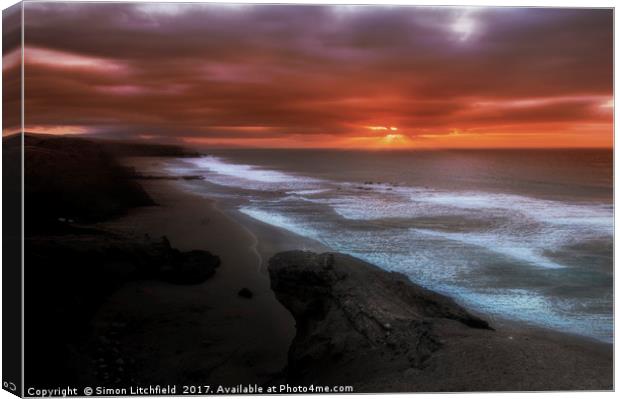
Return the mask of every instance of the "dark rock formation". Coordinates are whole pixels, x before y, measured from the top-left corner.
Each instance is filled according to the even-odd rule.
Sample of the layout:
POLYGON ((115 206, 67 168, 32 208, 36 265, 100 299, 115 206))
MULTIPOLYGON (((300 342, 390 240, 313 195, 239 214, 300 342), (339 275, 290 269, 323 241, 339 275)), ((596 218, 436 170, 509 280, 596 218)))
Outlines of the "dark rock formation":
POLYGON ((132 142, 124 140, 99 139, 96 141, 104 147, 105 151, 116 157, 133 157, 138 156, 161 157, 197 157, 203 155, 199 152, 193 151, 177 145, 137 142, 132 142))
MULTIPOLYGON (((124 214, 131 208, 155 204, 138 183, 130 178, 130 171, 124 167, 97 142, 80 138, 25 134, 24 139, 24 150, 25 154, 24 171, 26 184, 24 191, 26 235, 66 231, 71 231, 59 223, 59 219, 70 219, 80 223, 89 223, 107 220, 124 214)), ((19 151, 20 143, 19 138, 11 140, 7 145, 19 151)))
POLYGON ((249 299, 253 297, 253 292, 247 288, 243 287, 238 293, 239 296, 245 298, 249 299))
MULTIPOLYGON (((200 155, 177 146, 135 143, 76 137, 58 136, 27 133, 23 137, 25 160, 25 210, 26 234, 72 233, 76 230, 63 223, 59 223, 59 219, 71 219, 78 223, 92 223, 106 220, 123 215, 133 207, 156 205, 134 178, 147 179, 168 179, 199 180, 204 177, 192 175, 178 177, 156 176, 136 176, 135 171, 125 167, 118 161, 119 157, 132 156, 196 156, 200 155)), ((3 139, 3 156, 7 157, 6 165, 21 165, 22 137, 16 134, 3 139)), ((18 175, 18 171, 7 171, 3 176, 18 175)))
MULTIPOLYGON (((273 288, 277 297, 291 312, 297 322, 298 331, 290 351, 289 375, 293 379, 312 376, 314 369, 324 373, 328 369, 341 367, 350 360, 350 352, 365 352, 365 357, 394 358, 399 367, 423 367, 425 360, 441 346, 441 340, 432 330, 437 319, 455 320, 472 328, 490 328, 487 322, 470 314, 448 298, 411 284, 405 276, 397 273, 387 273, 371 265, 341 254, 327 253, 319 255, 310 252, 292 251, 278 254, 271 259, 269 269, 273 288)), ((379 363, 371 362, 363 366, 371 369, 379 363)))
POLYGON ((520 330, 495 331, 486 321, 473 315, 449 298, 413 284, 402 274, 387 272, 350 256, 334 253, 315 254, 310 252, 292 251, 277 254, 270 259, 269 270, 272 286, 277 298, 292 314, 296 321, 297 332, 289 351, 289 363, 286 371, 288 382, 301 384, 352 385, 356 392, 382 392, 506 390, 610 389, 612 382, 611 368, 612 354, 609 345, 592 343, 561 335, 520 330))
POLYGON ((25 276, 30 294, 26 298, 27 313, 25 317, 27 349, 26 358, 31 360, 26 367, 28 373, 34 380, 51 384, 74 382, 80 371, 74 368, 78 363, 79 353, 77 348, 82 345, 92 327, 91 320, 103 302, 115 291, 128 282, 147 279, 160 280, 175 284, 200 284, 213 275, 220 262, 220 258, 206 251, 196 251, 182 252, 172 247, 166 238, 159 241, 126 237, 99 230, 92 229, 89 234, 81 230, 79 234, 66 234, 58 236, 33 237, 25 239, 25 251, 28 255, 25 276), (41 333, 41 326, 52 326, 45 333, 41 333))
POLYGON ((195 250, 186 252, 182 252, 171 247, 165 236, 161 247, 164 253, 158 258, 165 260, 159 269, 159 278, 165 281, 176 284, 198 284, 203 282, 215 274, 215 270, 220 264, 220 260, 218 256, 214 255, 207 251, 195 250))
MULTIPOLYGON (((165 237, 161 241, 138 237, 129 237, 103 229, 93 223, 114 219, 136 207, 154 205, 152 199, 132 177, 135 172, 123 166, 118 159, 118 155, 174 155, 180 150, 164 146, 128 145, 81 138, 33 134, 25 134, 23 138, 25 155, 24 170, 24 209, 25 215, 24 246, 25 316, 25 369, 30 381, 53 386, 59 384, 73 385, 84 364, 83 348, 93 328, 92 321, 99 308, 112 293, 129 282, 140 280, 159 280, 175 284, 200 284, 213 275, 220 262, 219 258, 206 251, 182 252, 172 247, 165 237)), ((3 140, 3 155, 10 166, 21 165, 22 135, 14 135, 3 140)), ((11 176, 18 175, 18 170, 2 171, 11 176)), ((20 184, 12 184, 11 190, 19 190, 20 184)))

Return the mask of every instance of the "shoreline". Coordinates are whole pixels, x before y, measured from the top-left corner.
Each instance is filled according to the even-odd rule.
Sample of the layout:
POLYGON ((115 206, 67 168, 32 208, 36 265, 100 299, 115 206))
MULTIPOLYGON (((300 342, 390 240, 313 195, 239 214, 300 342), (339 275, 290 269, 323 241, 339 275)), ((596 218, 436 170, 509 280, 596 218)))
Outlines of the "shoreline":
MULTIPOLYGON (((490 328, 482 313, 471 313, 448 297, 424 289, 402 274, 392 273, 350 256, 333 252, 318 242, 253 218, 237 210, 238 200, 222 200, 212 186, 184 178, 150 178, 162 173, 162 157, 123 159, 105 153, 97 142, 27 136, 33 147, 28 149, 45 166, 53 159, 64 172, 62 191, 90 194, 67 202, 60 195, 55 208, 39 207, 43 213, 28 236, 29 252, 36 255, 29 263, 29 280, 39 283, 37 296, 31 298, 30 323, 70 316, 67 323, 46 334, 30 328, 30 346, 35 345, 38 363, 30 362, 30 374, 37 385, 65 381, 86 386, 132 384, 235 385, 242 384, 275 385, 305 380, 309 383, 351 383, 357 392, 407 392, 590 389, 612 388, 613 355, 609 344, 493 318, 490 328), (112 209, 94 221, 90 216, 101 209, 112 209), (49 359, 64 358, 50 371, 49 359), (107 179, 91 179, 95 172, 107 179), (81 168, 74 168, 75 160, 81 160, 81 168)), ((46 193, 50 188, 49 167, 28 171, 39 180, 32 190, 46 193)))
MULTIPOLYGON (((208 201, 212 201, 216 209, 225 214, 233 221, 249 232, 256 239, 257 252, 262 258, 264 266, 272 256, 279 252, 295 250, 305 250, 319 253, 324 252, 335 252, 334 250, 312 239, 299 235, 280 227, 271 225, 253 218, 239 211, 233 207, 220 207, 217 199, 201 196, 208 201), (274 240, 280 243, 274 245, 274 240)), ((613 346, 614 343, 598 339, 594 337, 556 330, 552 328, 539 325, 525 321, 496 315, 492 315, 471 307, 451 296, 447 295, 457 303, 465 308, 472 314, 489 320, 494 327, 504 330, 526 332, 539 335, 548 335, 559 334, 573 340, 588 342, 598 345, 608 345, 613 346)), ((189 191, 180 185, 177 189, 189 191)), ((266 266, 261 269, 266 273, 266 266)), ((412 281, 415 285, 417 282, 412 281)))
MULTIPOLYGON (((227 206, 216 199, 202 194, 192 193, 182 182, 177 184, 173 182, 178 190, 184 191, 189 195, 195 195, 211 203, 214 208, 229 218, 231 222, 236 223, 253 237, 256 253, 261 258, 263 267, 259 270, 266 274, 267 270, 266 265, 270 258, 277 253, 294 250, 305 250, 319 253, 324 252, 334 252, 334 250, 312 239, 301 236, 283 228, 265 223, 241 212, 233 206, 227 206)), ((522 320, 517 320, 495 315, 488 314, 463 304, 459 300, 449 296, 450 298, 476 316, 489 320, 494 327, 507 332, 512 331, 519 333, 527 333, 548 336, 558 334, 571 340, 587 342, 597 345, 613 347, 614 343, 601 340, 594 337, 556 330, 549 327, 542 326, 522 320)))
MULTIPOLYGON (((149 292, 149 300, 142 298, 134 309, 128 309, 128 318, 145 324, 143 329, 154 329, 147 319, 158 319, 159 323, 150 334, 154 337, 173 331, 183 342, 207 342, 206 346, 198 349, 174 343, 140 360, 141 367, 151 359, 166 359, 168 364, 190 374, 189 381, 216 381, 224 383, 268 383, 285 380, 284 372, 291 343, 296 334, 295 321, 289 311, 277 300, 270 284, 267 263, 274 254, 289 250, 305 249, 317 252, 331 251, 319 243, 257 220, 206 194, 196 193, 179 181, 149 180, 140 183, 160 206, 133 209, 125 218, 103 224, 113 229, 130 230, 137 234, 151 231, 168 237, 173 245, 183 250, 200 249, 211 251, 221 257, 223 263, 213 278, 196 287, 170 287, 154 282, 132 283, 117 292, 100 312, 98 318, 105 320, 118 311, 121 304, 134 303, 140 292, 149 292), (250 299, 239 298, 237 291, 246 285, 255 295, 250 299), (201 370, 200 380, 187 369, 201 370), (174 319, 161 316, 175 311, 174 319), (192 312, 182 311, 187 308, 197 310, 192 312)), ((608 358, 613 345, 590 338, 530 325, 524 322, 494 317, 488 319, 495 331, 473 341, 472 347, 482 349, 491 337, 496 346, 498 340, 505 343, 506 349, 494 349, 498 354, 485 357, 485 361, 504 367, 501 359, 503 351, 518 351, 534 343, 538 351, 551 351, 549 355, 561 360, 579 356, 589 362, 608 358)), ((145 371, 146 381, 165 381, 166 374, 147 367, 145 371)), ((476 369, 477 384, 484 380, 482 371, 476 369)), ((436 390, 435 385, 421 385, 419 389, 436 390)), ((484 318, 484 314, 473 310, 471 314, 484 318)), ((138 333, 138 340, 145 339, 143 331, 138 333)), ((380 384, 390 384, 384 375, 380 384)), ((448 344, 449 351, 454 351, 454 344, 448 344)), ((184 381, 186 377, 176 376, 177 381, 184 381)), ((372 392, 374 384, 364 386, 372 392)), ((448 366, 446 373, 456 371, 448 366)), ((131 347, 131 343, 123 343, 124 347, 131 347)), ((152 337, 152 342, 163 341, 152 337)), ((144 348, 135 348, 137 354, 144 348)))
POLYGON ((219 209, 216 200, 215 207, 228 216, 232 222, 237 223, 250 234, 251 234, 255 241, 254 247, 257 255, 261 260, 259 269, 263 274, 268 275, 267 265, 270 258, 277 253, 290 250, 305 250, 319 252, 329 252, 331 249, 314 240, 298 235, 283 228, 273 226, 255 219, 233 208, 227 209, 219 209))
POLYGON ((99 224, 102 228, 125 232, 132 236, 166 236, 174 246, 182 250, 207 249, 220 257, 222 263, 214 276, 200 285, 177 287, 153 281, 132 282, 113 294, 96 316, 101 325, 108 325, 110 320, 133 320, 136 327, 133 331, 117 334, 126 337, 120 344, 142 358, 135 360, 144 368, 143 382, 161 382, 173 378, 165 370, 177 368, 189 376, 180 376, 175 380, 202 383, 207 379, 223 383, 265 383, 277 378, 286 365, 288 349, 295 333, 295 325, 292 316, 276 299, 270 288, 269 276, 259 266, 264 253, 258 249, 259 241, 253 233, 217 207, 216 201, 187 192, 172 181, 150 180, 140 183, 160 206, 135 209, 122 218, 99 224), (164 370, 147 366, 150 359, 165 359, 168 365, 164 370), (252 298, 242 298, 237 292, 246 287, 253 293, 252 298), (179 338, 170 342, 161 337, 172 333, 179 338), (144 345, 153 347, 155 353, 145 354, 144 345), (199 348, 191 347, 196 342, 202 343, 199 348))
POLYGON ((273 287, 279 299, 294 315, 300 328, 291 347, 287 379, 299 383, 348 384, 354 386, 356 392, 443 392, 613 390, 613 354, 608 344, 597 344, 557 333, 538 333, 531 330, 498 328, 459 305, 450 298, 417 285, 401 273, 388 273, 374 265, 344 254, 291 251, 280 253, 270 260, 269 269, 273 287))

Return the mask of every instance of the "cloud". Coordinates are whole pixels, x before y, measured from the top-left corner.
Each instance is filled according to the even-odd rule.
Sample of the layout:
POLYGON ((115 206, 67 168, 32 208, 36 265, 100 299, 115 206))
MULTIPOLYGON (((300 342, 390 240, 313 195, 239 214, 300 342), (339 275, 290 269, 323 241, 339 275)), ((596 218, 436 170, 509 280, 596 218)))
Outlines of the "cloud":
POLYGON ((21 74, 21 9, 20 5, 15 5, 2 11, 3 28, 2 26, 3 41, 2 68, 3 90, 2 94, 3 128, 3 134, 12 134, 21 131, 21 89, 22 85, 21 74))
POLYGON ((454 128, 483 130, 492 126, 510 126, 516 132, 526 126, 546 124, 558 129, 584 123, 605 127, 598 134, 611 135, 611 116, 599 107, 612 97, 612 11, 603 9, 447 8, 358 6, 317 6, 182 4, 137 5, 112 3, 26 3, 26 126, 81 126, 89 131, 131 138, 146 135, 169 139, 205 138, 248 139, 266 138, 298 140, 300 136, 343 138, 375 134, 364 126, 395 126, 411 136, 430 132, 448 135, 454 128))

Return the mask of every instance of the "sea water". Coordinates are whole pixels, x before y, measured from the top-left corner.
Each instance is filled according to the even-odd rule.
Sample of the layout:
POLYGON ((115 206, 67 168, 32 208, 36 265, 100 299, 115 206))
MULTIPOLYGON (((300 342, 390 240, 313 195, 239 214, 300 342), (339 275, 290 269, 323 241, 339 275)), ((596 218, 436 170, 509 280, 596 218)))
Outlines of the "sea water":
POLYGON ((609 150, 373 151, 295 150, 213 150, 206 156, 168 161, 166 168, 172 173, 183 175, 202 175, 206 180, 191 183, 192 189, 223 199, 243 213, 260 221, 318 241, 335 251, 346 253, 375 264, 384 269, 403 273, 416 283, 451 296, 461 303, 488 315, 511 319, 611 342, 613 337, 613 153, 609 150))

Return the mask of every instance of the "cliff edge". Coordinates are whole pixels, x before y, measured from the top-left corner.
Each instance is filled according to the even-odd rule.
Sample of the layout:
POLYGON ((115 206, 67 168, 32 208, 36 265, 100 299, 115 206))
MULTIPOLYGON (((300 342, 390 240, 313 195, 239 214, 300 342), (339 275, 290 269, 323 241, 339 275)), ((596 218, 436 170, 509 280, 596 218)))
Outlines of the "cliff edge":
POLYGON ((612 389, 612 351, 610 345, 551 332, 526 329, 508 329, 494 330, 486 320, 472 314, 449 298, 411 283, 405 275, 386 271, 350 256, 336 253, 319 254, 301 251, 290 251, 277 254, 268 262, 271 284, 277 298, 295 317, 297 332, 289 350, 289 361, 286 373, 288 382, 302 384, 352 385, 356 392, 378 392, 595 389, 612 389))

